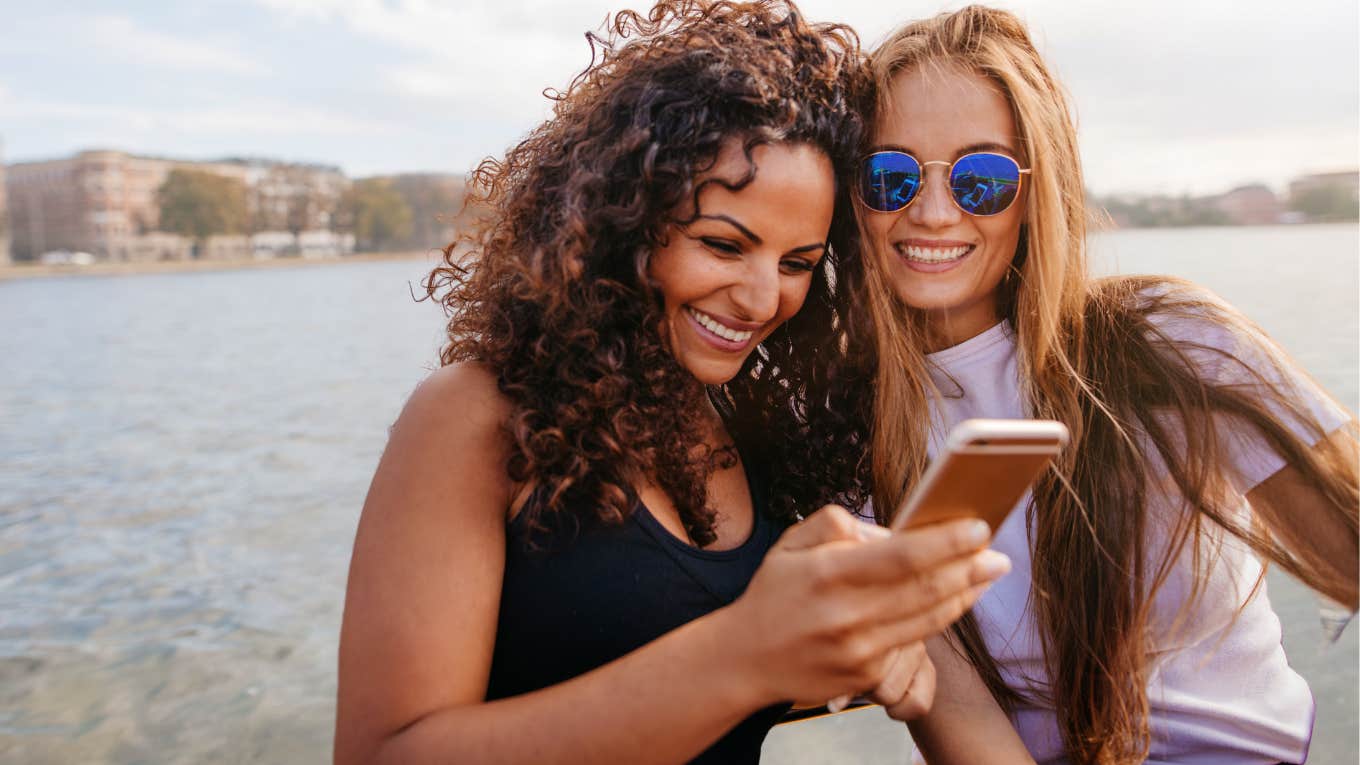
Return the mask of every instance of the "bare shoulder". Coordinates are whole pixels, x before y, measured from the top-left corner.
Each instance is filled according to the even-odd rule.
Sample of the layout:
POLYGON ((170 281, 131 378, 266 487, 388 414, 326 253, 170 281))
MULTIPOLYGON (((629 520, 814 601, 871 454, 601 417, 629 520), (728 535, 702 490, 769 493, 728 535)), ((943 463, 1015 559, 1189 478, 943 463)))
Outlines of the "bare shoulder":
MULTIPOLYGON (((504 426, 513 408, 510 400, 499 391, 494 373, 482 364, 464 363, 444 367, 430 374, 413 392, 393 427, 369 497, 392 487, 392 483, 404 485, 402 495, 442 492, 446 499, 454 497, 476 498, 475 507, 482 509, 496 507, 501 514, 508 505, 514 488, 505 468, 512 447, 504 426)), ((447 507, 447 502, 406 502, 403 507, 447 507)), ((468 503, 457 503, 466 508, 468 503)))
POLYGON ((433 372, 414 390, 394 428, 431 428, 450 437, 466 437, 475 436, 493 438, 502 431, 513 405, 499 390, 494 372, 483 364, 466 362, 443 367, 433 372))

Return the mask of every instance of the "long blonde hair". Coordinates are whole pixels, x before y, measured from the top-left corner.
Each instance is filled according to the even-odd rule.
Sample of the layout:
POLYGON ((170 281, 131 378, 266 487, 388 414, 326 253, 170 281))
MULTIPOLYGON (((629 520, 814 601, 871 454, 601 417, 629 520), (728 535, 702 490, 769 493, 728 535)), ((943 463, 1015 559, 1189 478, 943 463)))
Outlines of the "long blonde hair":
MULTIPOLYGON (((1159 277, 1089 278, 1085 247, 1088 220, 1074 124, 1064 91, 1049 72, 1019 19, 1004 11, 974 6, 902 27, 870 56, 880 101, 868 107, 877 114, 895 75, 926 66, 956 67, 985 75, 1008 97, 1024 161, 1030 168, 1020 242, 997 303, 1015 331, 1021 391, 1029 416, 1061 420, 1073 433, 1070 446, 1035 488, 1028 518, 1033 554, 1032 606, 1048 669, 1047 701, 1054 705, 1068 755, 1079 763, 1129 763, 1143 760, 1150 744, 1147 692, 1151 603, 1184 551, 1192 552, 1194 583, 1182 615, 1193 609, 1207 577, 1213 526, 1219 527, 1323 592, 1353 601, 1355 572, 1335 571, 1298 536, 1285 540, 1304 549, 1288 549, 1268 529, 1239 519, 1220 469, 1224 452, 1212 426, 1213 413, 1229 414, 1256 431, 1328 499, 1329 510, 1355 535, 1359 499, 1355 465, 1335 454, 1323 457, 1309 445, 1325 436, 1322 427, 1278 385, 1290 363, 1246 318, 1191 284, 1159 277), (1185 348, 1149 319, 1153 316, 1215 322, 1243 338, 1257 338, 1273 370, 1253 369, 1229 352, 1208 347, 1185 348), (1155 450, 1189 509, 1171 529, 1165 548, 1145 546, 1151 456, 1155 450), (1269 403, 1257 391, 1207 382, 1186 351, 1214 353, 1268 390, 1269 403), (1295 434, 1285 422, 1305 422, 1305 439, 1295 434)), ((877 357, 871 440, 873 499, 883 523, 926 467, 929 421, 923 416, 938 395, 927 370, 925 316, 897 298, 881 253, 867 246, 862 288, 877 357)), ((1024 697, 1006 686, 971 617, 954 634, 998 700, 1008 707, 1024 697)))

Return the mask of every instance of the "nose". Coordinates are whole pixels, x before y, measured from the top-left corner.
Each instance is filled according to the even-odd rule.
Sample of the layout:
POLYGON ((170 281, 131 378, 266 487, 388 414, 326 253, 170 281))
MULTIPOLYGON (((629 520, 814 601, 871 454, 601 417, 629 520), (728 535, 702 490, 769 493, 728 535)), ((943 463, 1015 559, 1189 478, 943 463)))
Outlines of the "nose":
POLYGON ((920 196, 907 210, 910 222, 926 228, 944 228, 958 223, 963 213, 957 206, 952 198, 949 181, 949 166, 945 163, 928 162, 923 169, 923 185, 919 192, 920 196))
POLYGON ((775 256, 764 257, 753 254, 747 257, 740 279, 730 290, 731 298, 741 320, 756 322, 766 322, 774 318, 778 310, 780 295, 779 257, 775 256))

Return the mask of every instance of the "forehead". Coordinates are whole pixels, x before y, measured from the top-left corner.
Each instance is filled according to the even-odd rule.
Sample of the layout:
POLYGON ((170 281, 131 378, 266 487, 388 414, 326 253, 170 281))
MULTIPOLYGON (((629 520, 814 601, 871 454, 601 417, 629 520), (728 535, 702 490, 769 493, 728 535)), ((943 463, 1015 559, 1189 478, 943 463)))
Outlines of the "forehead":
POLYGON ((776 232, 815 243, 825 239, 834 208, 835 196, 835 179, 831 161, 819 148, 799 143, 773 143, 754 146, 748 162, 741 141, 733 140, 725 143, 713 167, 696 177, 696 185, 708 180, 719 181, 704 185, 698 199, 700 215, 724 214, 740 218, 743 223, 765 238, 776 232), (752 163, 755 167, 755 177, 741 189, 728 189, 722 182, 734 182, 744 178, 752 163))
POLYGON ((897 146, 923 155, 922 160, 953 158, 959 149, 978 144, 999 144, 1018 154, 1020 148, 1011 105, 1001 89, 994 81, 975 71, 949 64, 928 63, 897 73, 890 82, 874 130, 876 144, 897 146))

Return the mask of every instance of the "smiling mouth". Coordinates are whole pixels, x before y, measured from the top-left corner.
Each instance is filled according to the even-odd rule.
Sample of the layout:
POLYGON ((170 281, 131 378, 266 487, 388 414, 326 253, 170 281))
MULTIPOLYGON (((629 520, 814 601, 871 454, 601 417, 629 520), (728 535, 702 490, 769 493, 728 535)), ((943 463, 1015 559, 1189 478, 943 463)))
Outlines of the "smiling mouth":
POLYGON ((686 305, 685 310, 687 314, 700 328, 708 333, 705 338, 714 344, 725 349, 734 350, 744 348, 754 335, 754 330, 736 330, 726 326, 713 317, 686 305))
POLYGON ((928 247, 898 243, 893 246, 899 256, 909 261, 924 264, 942 264, 951 263, 962 259, 975 249, 975 245, 960 245, 944 247, 928 247))

